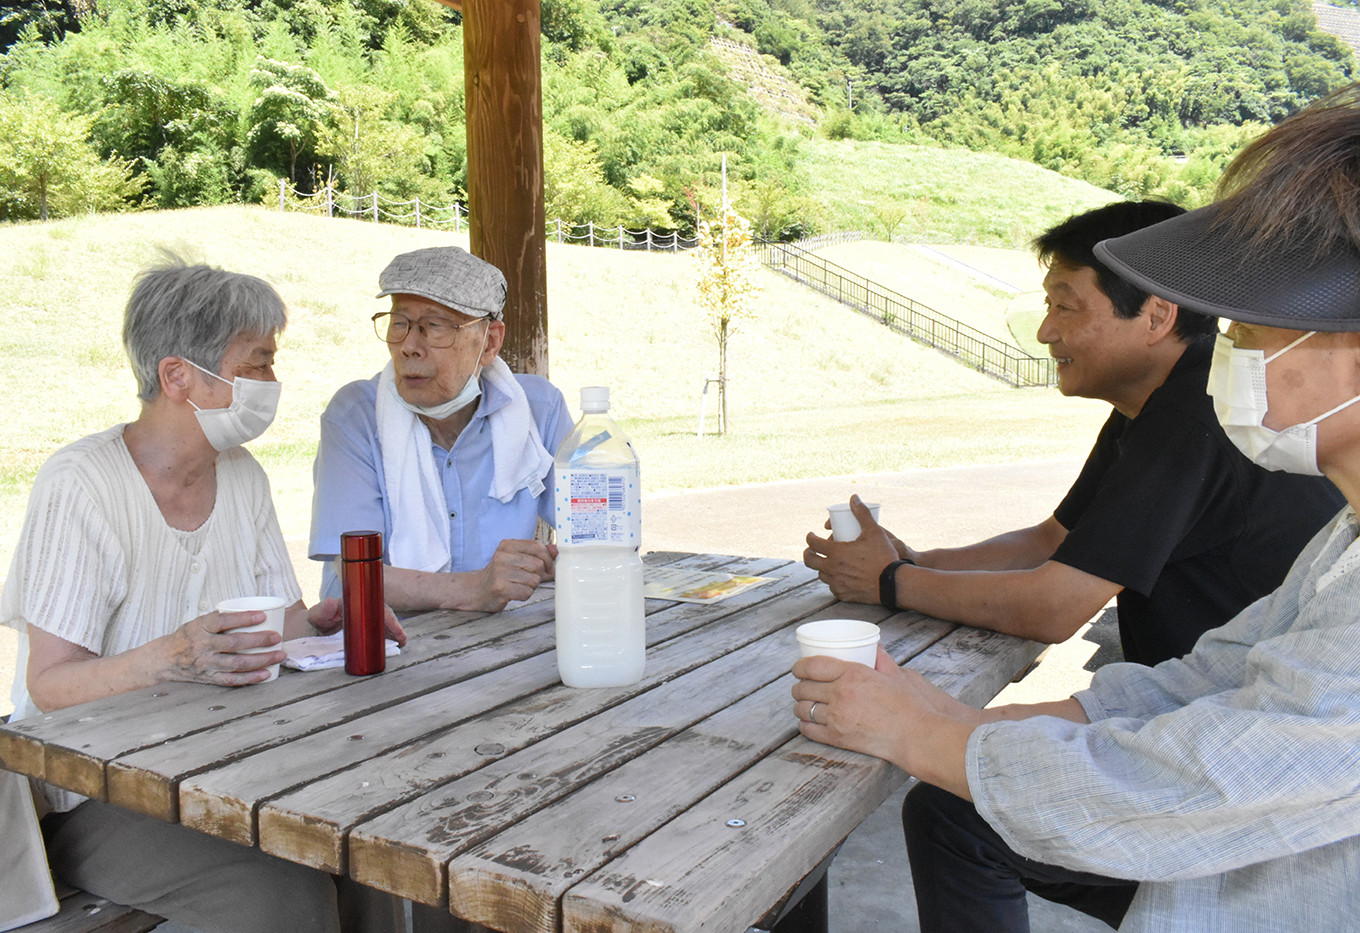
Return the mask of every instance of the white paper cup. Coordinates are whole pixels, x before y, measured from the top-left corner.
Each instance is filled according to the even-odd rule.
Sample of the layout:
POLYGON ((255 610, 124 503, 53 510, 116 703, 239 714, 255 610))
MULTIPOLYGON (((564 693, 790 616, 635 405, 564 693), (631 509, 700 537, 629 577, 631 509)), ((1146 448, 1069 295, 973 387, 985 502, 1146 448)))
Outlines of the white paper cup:
MULTIPOLYGON (((840 503, 827 506, 828 510, 833 540, 840 541, 849 541, 857 539, 861 532, 860 524, 852 512, 849 503, 840 503)), ((863 503, 877 523, 879 519, 879 511, 880 505, 876 503, 863 503)))
POLYGON ((825 619, 802 624, 795 630, 802 657, 821 655, 861 663, 874 668, 880 635, 879 627, 873 623, 850 619, 825 619))
MULTIPOLYGON (((266 618, 263 623, 231 629, 232 633, 244 633, 264 631, 275 631, 282 639, 286 604, 285 598, 272 596, 255 596, 229 599, 219 602, 216 608, 219 612, 230 613, 253 611, 264 611, 266 618)), ((245 649, 241 653, 261 653, 279 650, 279 645, 245 649)), ((274 680, 279 675, 279 664, 269 665, 269 676, 266 682, 274 680)))

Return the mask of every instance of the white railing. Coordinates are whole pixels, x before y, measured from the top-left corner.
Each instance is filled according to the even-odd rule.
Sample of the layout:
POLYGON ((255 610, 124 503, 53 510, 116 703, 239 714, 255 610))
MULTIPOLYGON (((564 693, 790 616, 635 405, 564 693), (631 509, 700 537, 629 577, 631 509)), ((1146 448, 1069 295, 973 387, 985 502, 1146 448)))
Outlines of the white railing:
MULTIPOLYGON (((388 199, 375 191, 367 195, 356 196, 337 191, 329 185, 314 193, 302 193, 288 185, 286 179, 280 179, 278 202, 280 211, 291 209, 319 213, 329 217, 346 217, 413 225, 417 227, 451 228, 460 234, 468 218, 468 210, 458 201, 448 205, 433 205, 416 197, 406 201, 388 199)), ((636 250, 679 252, 697 247, 697 238, 684 237, 677 231, 661 231, 645 228, 634 230, 621 225, 609 227, 590 222, 577 224, 558 218, 547 223, 546 234, 560 243, 583 243, 592 246, 636 250)))

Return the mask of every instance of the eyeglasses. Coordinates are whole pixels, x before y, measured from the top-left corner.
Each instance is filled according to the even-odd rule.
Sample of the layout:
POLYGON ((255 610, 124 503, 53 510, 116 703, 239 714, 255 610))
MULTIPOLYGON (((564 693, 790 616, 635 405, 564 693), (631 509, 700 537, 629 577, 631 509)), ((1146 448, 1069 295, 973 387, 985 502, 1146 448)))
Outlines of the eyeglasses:
POLYGON ((372 319, 376 335, 385 342, 391 344, 399 344, 405 341, 414 323, 426 344, 433 348, 446 348, 451 346, 462 329, 487 321, 489 318, 479 318, 460 324, 456 324, 444 318, 433 316, 425 316, 413 323, 407 316, 389 311, 375 314, 372 319))

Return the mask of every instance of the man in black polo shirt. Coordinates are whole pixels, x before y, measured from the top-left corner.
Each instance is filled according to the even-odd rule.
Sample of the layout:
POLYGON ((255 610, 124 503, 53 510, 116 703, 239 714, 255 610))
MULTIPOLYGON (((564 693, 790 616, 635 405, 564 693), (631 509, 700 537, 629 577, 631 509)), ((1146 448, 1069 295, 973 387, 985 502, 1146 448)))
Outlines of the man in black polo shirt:
POLYGON ((1266 471, 1242 457, 1220 428, 1205 388, 1218 319, 1190 312, 1119 279, 1093 255, 1096 242, 1132 232, 1184 212, 1170 203, 1121 201, 1071 218, 1035 239, 1036 252, 1048 269, 1044 284, 1049 309, 1037 333, 1056 361, 1062 394, 1101 399, 1115 406, 1075 483, 1052 516, 1037 525, 957 548, 917 551, 877 525, 856 498, 851 503, 864 531, 856 541, 836 543, 811 532, 803 559, 841 599, 915 609, 935 616, 1050 643, 1065 641, 1116 595, 1124 659, 1150 665, 1187 653, 1201 633, 1224 623, 1251 602, 1276 588, 1305 543, 1345 502, 1326 478, 1266 471))

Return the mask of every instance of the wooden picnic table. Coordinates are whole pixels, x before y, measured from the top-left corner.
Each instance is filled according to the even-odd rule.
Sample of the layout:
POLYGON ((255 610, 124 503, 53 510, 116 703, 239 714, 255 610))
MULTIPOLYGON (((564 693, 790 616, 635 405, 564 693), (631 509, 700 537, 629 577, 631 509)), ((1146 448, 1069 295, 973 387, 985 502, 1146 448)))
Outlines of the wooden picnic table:
POLYGON ((775 559, 653 553, 646 562, 773 578, 771 582, 712 605, 648 600, 646 676, 633 687, 587 690, 563 687, 555 671, 552 588, 543 587, 526 603, 495 614, 436 612, 406 620, 410 642, 379 677, 355 678, 339 670, 285 674, 272 683, 236 689, 175 682, 0 726, 0 766, 77 792, 269 852, 503 931, 738 931, 769 924, 806 878, 907 776, 877 759, 810 742, 796 731, 790 668, 798 653, 793 627, 808 618, 853 617, 879 623, 887 652, 971 704, 983 704, 1038 656, 1038 644, 880 607, 841 603, 802 565, 775 559))

